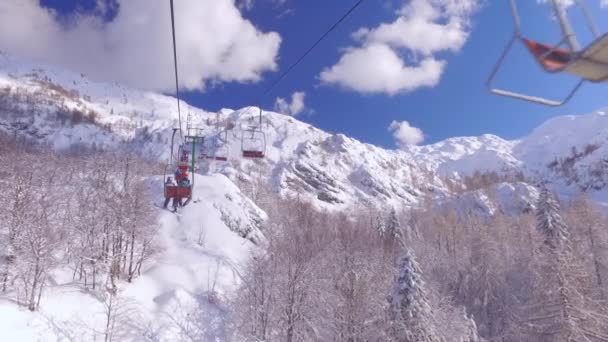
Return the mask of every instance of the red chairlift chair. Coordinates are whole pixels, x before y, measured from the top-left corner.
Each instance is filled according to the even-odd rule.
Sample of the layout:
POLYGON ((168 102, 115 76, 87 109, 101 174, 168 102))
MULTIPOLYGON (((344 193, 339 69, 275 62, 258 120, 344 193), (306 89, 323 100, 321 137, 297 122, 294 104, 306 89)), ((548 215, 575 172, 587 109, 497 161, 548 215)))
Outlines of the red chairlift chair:
POLYGON ((250 129, 243 130, 241 138, 241 148, 243 157, 248 158, 252 158, 257 159, 265 157, 266 141, 266 137, 263 131, 255 127, 248 128, 250 129))

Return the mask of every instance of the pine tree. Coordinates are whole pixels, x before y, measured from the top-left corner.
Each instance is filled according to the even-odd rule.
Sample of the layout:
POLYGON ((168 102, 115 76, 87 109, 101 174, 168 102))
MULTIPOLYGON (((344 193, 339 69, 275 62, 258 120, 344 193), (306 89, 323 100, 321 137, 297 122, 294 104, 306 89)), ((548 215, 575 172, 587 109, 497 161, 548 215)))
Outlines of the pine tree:
POLYGON ((431 342, 440 341, 435 328, 435 322, 433 312, 429 304, 424 282, 422 278, 421 271, 412 252, 409 251, 399 259, 398 267, 399 269, 399 275, 393 286, 392 294, 388 297, 390 323, 389 334, 393 341, 406 342, 431 342))
POLYGON ((569 241, 569 236, 566 225, 559 213, 560 207, 558 202, 549 189, 543 187, 540 194, 537 205, 537 210, 536 214, 537 218, 537 230, 545 237, 545 244, 553 248, 563 245, 569 241))
POLYGON ((403 235, 400 222, 396 212, 395 208, 392 208, 388 215, 386 222, 385 229, 385 236, 390 242, 395 243, 399 243, 402 241, 403 235))
POLYGON ((559 204, 549 189, 543 188, 539 197, 537 208, 537 228, 543 240, 533 263, 536 275, 536 279, 533 304, 529 309, 527 327, 532 333, 535 341, 608 341, 608 336, 603 336, 601 331, 607 322, 605 316, 596 314, 597 305, 586 296, 587 290, 587 275, 579 261, 574 256, 568 228, 560 214, 559 204))
POLYGON ((382 217, 378 217, 376 220, 375 224, 375 228, 381 238, 384 238, 386 234, 386 228, 385 224, 381 218, 382 217))
POLYGON ((463 342, 480 342, 481 340, 479 336, 477 326, 473 318, 468 316, 465 312, 464 319, 466 323, 465 329, 466 327, 466 336, 465 336, 460 340, 463 342))

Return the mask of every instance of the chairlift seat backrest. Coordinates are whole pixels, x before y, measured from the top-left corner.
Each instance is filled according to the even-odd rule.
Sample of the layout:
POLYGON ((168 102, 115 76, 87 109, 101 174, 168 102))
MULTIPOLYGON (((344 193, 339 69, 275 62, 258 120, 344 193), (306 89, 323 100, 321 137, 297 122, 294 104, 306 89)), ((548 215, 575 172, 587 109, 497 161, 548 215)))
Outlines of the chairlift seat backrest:
POLYGON ((266 138, 264 132, 255 127, 251 128, 243 131, 241 139, 242 149, 242 153, 243 157, 248 158, 265 158, 266 138))
POLYGON ((264 158, 264 156, 265 156, 263 151, 249 150, 244 150, 242 151, 243 157, 250 158, 264 158))
POLYGON ((577 53, 573 53, 569 50, 554 47, 524 38, 522 39, 527 48, 535 57, 544 69, 550 72, 566 72, 592 82, 600 82, 608 80, 608 35, 604 35, 593 42, 585 49, 577 53))
POLYGON ((529 51, 533 54, 544 69, 551 72, 562 71, 572 60, 572 54, 570 50, 563 49, 540 43, 530 40, 526 38, 522 38, 522 40, 529 51))

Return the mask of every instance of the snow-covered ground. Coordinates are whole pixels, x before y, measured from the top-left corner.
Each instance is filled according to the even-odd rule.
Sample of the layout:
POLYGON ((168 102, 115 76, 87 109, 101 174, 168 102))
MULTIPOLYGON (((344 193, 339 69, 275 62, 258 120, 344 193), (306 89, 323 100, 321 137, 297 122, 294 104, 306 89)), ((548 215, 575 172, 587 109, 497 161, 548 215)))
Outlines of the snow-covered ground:
MULTIPOLYGON (((206 176, 196 175, 193 202, 176 213, 158 208, 159 229, 155 243, 159 252, 144 264, 143 274, 131 283, 120 282, 118 294, 113 304, 116 316, 115 336, 120 340, 151 341, 172 341, 183 340, 183 334, 204 334, 209 341, 225 335, 227 310, 223 305, 224 299, 232 294, 240 280, 239 275, 254 245, 251 240, 263 243, 263 238, 258 229, 259 222, 265 219, 265 214, 248 199, 242 195, 237 187, 223 175, 217 174, 206 176), (233 231, 236 225, 230 224, 232 231, 226 224, 227 220, 240 223, 243 232, 233 231), (199 320, 201 326, 190 327, 199 320)), ((55 285, 45 288, 39 312, 31 312, 7 299, 12 296, 0 297, 0 341, 103 341, 105 328, 108 300, 101 298, 92 291, 83 291, 81 285, 72 282, 72 269, 58 268, 53 273, 50 282, 55 285)), ((162 177, 157 177, 150 182, 160 203, 162 196, 162 177)))

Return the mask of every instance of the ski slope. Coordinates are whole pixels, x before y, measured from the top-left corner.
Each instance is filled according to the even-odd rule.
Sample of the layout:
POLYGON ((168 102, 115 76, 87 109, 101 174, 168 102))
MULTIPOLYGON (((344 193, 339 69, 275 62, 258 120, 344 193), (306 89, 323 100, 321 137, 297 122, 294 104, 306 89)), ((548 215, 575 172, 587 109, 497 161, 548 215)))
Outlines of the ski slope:
MULTIPOLYGON (((159 229, 155 239, 158 253, 144 264, 143 274, 130 284, 123 281, 118 284, 119 292, 114 304, 116 312, 115 339, 123 341, 172 341, 183 340, 184 328, 194 317, 202 323, 200 327, 191 328, 191 333, 203 334, 205 340, 224 339, 226 332, 224 299, 231 295, 240 282, 239 274, 255 246, 251 241, 264 242, 257 225, 266 218, 265 213, 240 193, 237 187, 223 175, 216 174, 207 176, 197 175, 194 191, 194 200, 176 214, 164 209, 157 209, 159 229), (226 224, 226 220, 240 223, 243 228, 247 228, 248 234, 231 230, 226 224)), ((51 286, 45 289, 39 312, 32 313, 9 300, 10 296, 0 297, 0 341, 103 341, 106 318, 106 302, 92 291, 85 291, 71 280, 73 270, 60 267, 52 273, 51 286)), ((160 203, 162 197, 162 176, 149 181, 160 203)))

